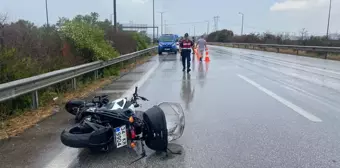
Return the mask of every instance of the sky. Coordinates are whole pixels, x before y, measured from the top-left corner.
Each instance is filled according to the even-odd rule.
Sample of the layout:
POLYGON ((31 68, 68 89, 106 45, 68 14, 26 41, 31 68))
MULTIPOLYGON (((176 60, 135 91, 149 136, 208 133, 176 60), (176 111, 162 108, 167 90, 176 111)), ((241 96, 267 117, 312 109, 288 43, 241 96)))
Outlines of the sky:
MULTIPOLYGON (((329 0, 207 0, 155 0, 155 25, 160 26, 161 21, 160 12, 164 12, 163 19, 167 26, 164 26, 165 33, 174 33, 182 35, 187 32, 191 35, 198 35, 215 30, 214 20, 214 16, 219 16, 217 28, 233 30, 237 34, 241 33, 242 18, 239 12, 244 13, 244 33, 259 32, 264 32, 269 31, 275 33, 283 32, 296 33, 297 36, 304 27, 308 32, 308 34, 321 35, 326 35, 329 3, 329 0)), ((113 4, 112 0, 48 0, 49 16, 50 23, 55 23, 59 17, 66 17, 71 18, 78 14, 87 14, 91 12, 98 12, 101 20, 110 19, 113 9, 113 4)), ((7 13, 10 21, 15 21, 19 19, 29 20, 38 25, 46 24, 45 5, 45 0, 0 0, 0 13, 7 13)), ((117 0, 117 19, 119 23, 127 24, 131 22, 138 24, 147 24, 152 26, 153 17, 152 6, 152 0, 117 0)), ((330 26, 330 33, 340 33, 340 22, 335 20, 340 17, 340 0, 332 0, 332 8, 330 26)), ((152 33, 152 30, 147 31, 152 33)))

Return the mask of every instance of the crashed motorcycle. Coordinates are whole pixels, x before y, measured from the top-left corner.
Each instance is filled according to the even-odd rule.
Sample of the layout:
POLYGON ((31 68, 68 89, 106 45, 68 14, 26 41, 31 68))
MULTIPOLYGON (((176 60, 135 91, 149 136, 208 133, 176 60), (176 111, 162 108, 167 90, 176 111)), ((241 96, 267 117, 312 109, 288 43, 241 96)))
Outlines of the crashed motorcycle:
POLYGON ((125 109, 129 109, 133 112, 135 112, 135 108, 139 107, 139 105, 137 102, 138 98, 144 101, 148 101, 147 99, 134 93, 130 101, 126 98, 121 98, 114 100, 110 102, 108 95, 96 96, 93 98, 91 102, 87 102, 84 100, 71 100, 66 103, 65 106, 66 111, 70 113, 71 114, 75 115, 75 122, 79 122, 84 118, 84 114, 86 114, 86 112, 93 112, 95 109, 100 108, 111 110, 125 109))
MULTIPOLYGON (((87 110, 83 111, 83 118, 81 122, 71 127, 64 130, 61 134, 61 140, 64 145, 75 148, 87 148, 96 151, 106 151, 127 146, 132 148, 136 147, 137 140, 140 142, 142 151, 142 157, 136 160, 138 160, 146 156, 144 146, 144 142, 148 148, 156 151, 169 152, 167 151, 173 152, 168 149, 168 143, 181 137, 183 133, 185 125, 185 119, 184 112, 180 104, 168 102, 163 102, 144 111, 138 111, 134 112, 131 108, 112 109, 108 108, 93 108, 93 110, 87 110)), ((132 100, 134 106, 138 106, 137 100, 141 99, 148 100, 137 94, 137 86, 132 100)), ((114 106, 114 101, 105 106, 114 106)))

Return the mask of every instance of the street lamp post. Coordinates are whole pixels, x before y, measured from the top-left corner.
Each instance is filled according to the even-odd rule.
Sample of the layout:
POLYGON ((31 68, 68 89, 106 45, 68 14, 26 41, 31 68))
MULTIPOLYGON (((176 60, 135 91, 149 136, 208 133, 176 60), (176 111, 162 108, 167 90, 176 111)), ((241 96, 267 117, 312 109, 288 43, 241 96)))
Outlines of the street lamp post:
POLYGON ((244 14, 240 12, 239 13, 241 16, 242 14, 242 24, 241 31, 241 35, 243 35, 243 31, 244 19, 244 14))
POLYGON ((330 20, 331 10, 332 0, 330 0, 329 5, 329 10, 328 17, 327 30, 326 37, 328 40, 329 36, 329 28, 330 20))
POLYGON ((116 6, 116 0, 113 0, 113 8, 114 22, 114 32, 117 32, 117 21, 116 6))
POLYGON ((152 41, 154 44, 155 34, 155 1, 153 0, 153 37, 152 41))

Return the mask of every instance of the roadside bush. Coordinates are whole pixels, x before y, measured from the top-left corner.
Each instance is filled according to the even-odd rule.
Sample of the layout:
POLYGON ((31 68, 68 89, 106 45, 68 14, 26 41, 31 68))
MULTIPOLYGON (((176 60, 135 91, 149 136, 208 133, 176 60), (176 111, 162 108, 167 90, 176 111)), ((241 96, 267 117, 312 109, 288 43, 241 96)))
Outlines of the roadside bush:
POLYGON ((132 33, 133 35, 134 40, 137 41, 137 50, 142 50, 147 48, 148 47, 148 43, 147 45, 145 38, 141 37, 143 36, 138 33, 132 33))
POLYGON ((85 58, 90 61, 103 60, 107 60, 115 57, 119 55, 104 38, 104 31, 99 28, 99 27, 95 25, 91 25, 81 21, 73 20, 74 21, 69 21, 64 24, 61 29, 61 32, 65 39, 75 46, 78 52, 85 58))
MULTIPOLYGON (((139 33, 122 32, 122 26, 118 24, 119 32, 113 34, 113 27, 109 20, 99 21, 99 16, 96 12, 88 15, 78 15, 72 19, 64 18, 60 18, 56 24, 48 27, 45 25, 40 27, 31 22, 23 20, 19 20, 11 23, 7 23, 0 19, 0 84, 60 69, 78 65, 98 60, 107 60, 118 56, 124 54, 147 48, 146 38, 139 33)), ((30 107, 31 101, 31 95, 25 95, 12 100, 0 103, 0 120, 4 119, 9 116, 19 113, 30 107)), ((53 96, 67 92, 71 86, 69 81, 43 89, 39 91, 40 105, 44 105, 51 100, 53 96)), ((104 69, 100 73, 101 77, 119 75, 120 67, 115 65, 104 69)), ((89 73, 77 79, 77 85, 82 85, 89 83, 93 80, 93 74, 89 73)))
POLYGON ((238 35, 234 35, 234 34, 231 30, 223 29, 224 30, 217 31, 210 33, 207 37, 207 41, 210 42, 225 42, 248 43, 256 43, 275 44, 298 45, 322 46, 335 46, 339 47, 340 45, 340 36, 336 39, 328 39, 324 36, 308 36, 306 35, 306 31, 302 32, 300 37, 295 37, 291 36, 288 34, 276 34, 276 35, 269 32, 261 33, 263 34, 257 33, 252 33, 245 35, 240 36, 238 35))

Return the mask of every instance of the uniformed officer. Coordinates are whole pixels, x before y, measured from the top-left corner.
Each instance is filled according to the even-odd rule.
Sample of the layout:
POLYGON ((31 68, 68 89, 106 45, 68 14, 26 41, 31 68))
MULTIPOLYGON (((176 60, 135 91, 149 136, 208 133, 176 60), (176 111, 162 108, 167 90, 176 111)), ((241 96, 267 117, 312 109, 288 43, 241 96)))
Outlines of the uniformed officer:
POLYGON ((185 33, 184 38, 180 43, 180 49, 182 61, 183 67, 183 71, 187 70, 187 72, 189 72, 191 71, 190 67, 191 57, 191 49, 193 49, 194 44, 189 38, 189 37, 188 33, 185 33))

